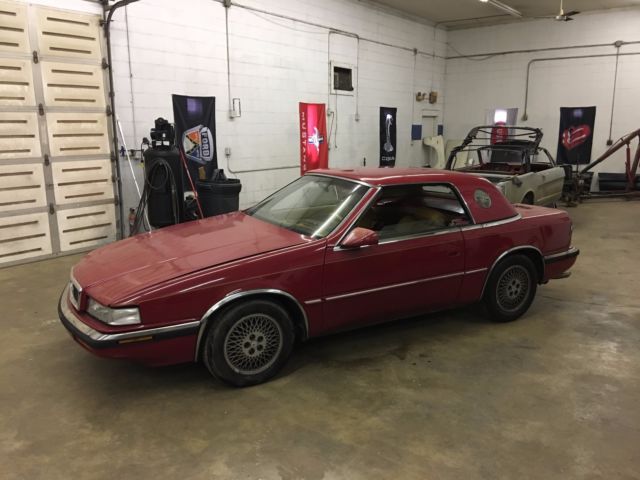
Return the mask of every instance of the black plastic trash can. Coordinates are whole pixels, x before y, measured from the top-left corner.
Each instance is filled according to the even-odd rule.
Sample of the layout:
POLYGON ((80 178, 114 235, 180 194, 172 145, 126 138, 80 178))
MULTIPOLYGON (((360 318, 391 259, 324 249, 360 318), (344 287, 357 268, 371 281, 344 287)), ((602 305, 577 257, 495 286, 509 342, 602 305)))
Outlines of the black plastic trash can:
POLYGON ((226 179, 214 181, 196 181, 196 186, 198 193, 198 197, 205 217, 209 217, 239 210, 239 196, 241 189, 241 184, 239 179, 226 179))

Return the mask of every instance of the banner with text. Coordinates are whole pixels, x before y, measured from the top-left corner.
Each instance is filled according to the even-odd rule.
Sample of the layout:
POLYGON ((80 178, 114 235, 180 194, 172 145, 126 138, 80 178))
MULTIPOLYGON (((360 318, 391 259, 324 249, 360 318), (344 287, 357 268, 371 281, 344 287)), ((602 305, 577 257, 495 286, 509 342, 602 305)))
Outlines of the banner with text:
POLYGON ((560 112, 560 123, 557 156, 557 164, 585 164, 590 163, 596 110, 595 106, 589 107, 561 107, 560 112))
POLYGON ((194 97, 173 94, 172 97, 177 146, 185 155, 191 176, 194 181, 199 178, 199 169, 203 167, 206 179, 210 179, 214 171, 218 168, 217 163, 215 115, 215 97, 194 97))
POLYGON ((385 107, 380 107, 380 128, 379 132, 380 138, 380 167, 394 167, 396 160, 396 124, 397 108, 385 107))
POLYGON ((325 104, 313 104, 300 102, 299 107, 300 129, 300 158, 301 174, 313 169, 328 168, 328 145, 326 139, 326 123, 325 104))

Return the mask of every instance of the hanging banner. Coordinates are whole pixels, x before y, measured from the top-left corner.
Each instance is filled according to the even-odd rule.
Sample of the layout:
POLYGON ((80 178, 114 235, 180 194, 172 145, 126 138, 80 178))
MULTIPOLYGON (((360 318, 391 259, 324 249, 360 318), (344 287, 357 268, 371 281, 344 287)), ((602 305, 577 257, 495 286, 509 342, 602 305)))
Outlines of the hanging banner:
POLYGON ((299 107, 300 129, 300 157, 301 175, 310 170, 324 168, 328 168, 328 145, 326 139, 326 123, 325 104, 312 104, 299 102, 299 107))
POLYGON ((172 95, 177 147, 185 154, 191 176, 194 181, 200 177, 200 168, 204 168, 205 179, 210 179, 217 168, 216 128, 215 123, 215 97, 196 97, 177 95, 172 95))
POLYGON ((384 107, 380 107, 380 167, 394 167, 396 159, 396 122, 397 108, 384 107))
POLYGON ((560 124, 557 157, 557 163, 562 164, 589 164, 591 156, 596 109, 595 105, 590 107, 562 107, 560 110, 560 124))
POLYGON ((495 145, 495 144, 504 142, 508 139, 509 135, 509 130, 506 126, 506 123, 498 121, 498 122, 494 123, 494 127, 491 130, 491 136, 490 141, 491 145, 495 145))

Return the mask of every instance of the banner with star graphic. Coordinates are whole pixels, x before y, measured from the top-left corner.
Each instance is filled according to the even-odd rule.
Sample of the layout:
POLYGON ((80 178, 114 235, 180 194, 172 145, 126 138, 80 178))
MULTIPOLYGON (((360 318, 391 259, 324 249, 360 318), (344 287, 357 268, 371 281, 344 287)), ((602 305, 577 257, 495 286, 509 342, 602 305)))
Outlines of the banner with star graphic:
POLYGON ((326 113, 325 104, 320 104, 304 103, 300 102, 299 107, 300 129, 300 155, 301 175, 310 170, 324 168, 328 168, 328 145, 326 129, 326 113))
POLYGON ((591 160, 591 156, 596 110, 594 105, 589 107, 561 107, 560 112, 560 123, 557 156, 557 164, 588 164, 591 160))

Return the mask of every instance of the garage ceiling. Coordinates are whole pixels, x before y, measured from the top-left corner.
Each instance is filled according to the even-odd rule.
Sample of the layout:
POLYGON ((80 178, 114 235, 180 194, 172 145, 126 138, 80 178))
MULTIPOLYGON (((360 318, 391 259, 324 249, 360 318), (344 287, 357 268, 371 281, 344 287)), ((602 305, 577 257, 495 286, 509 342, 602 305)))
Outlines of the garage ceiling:
MULTIPOLYGON (((377 2, 412 15, 415 15, 436 23, 442 24, 451 29, 519 21, 519 19, 509 15, 488 3, 484 3, 478 0, 377 0, 377 2)), ((538 17, 556 15, 559 10, 560 0, 502 0, 503 3, 521 12, 524 18, 538 17)), ((640 0, 564 0, 564 8, 565 12, 572 10, 587 11, 636 6, 640 6, 640 0)))

